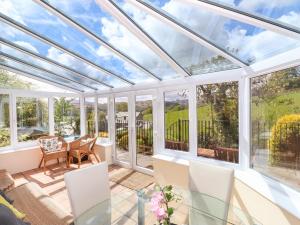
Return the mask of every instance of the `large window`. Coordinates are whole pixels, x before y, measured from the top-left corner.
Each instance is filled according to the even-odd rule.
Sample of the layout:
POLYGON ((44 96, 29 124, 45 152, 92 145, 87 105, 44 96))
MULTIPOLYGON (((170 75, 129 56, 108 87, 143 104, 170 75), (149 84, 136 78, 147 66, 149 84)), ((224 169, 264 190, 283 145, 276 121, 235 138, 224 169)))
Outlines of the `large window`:
POLYGON ((44 136, 49 134, 49 130, 48 121, 49 123, 48 114, 48 98, 40 98, 20 97, 16 97, 17 107, 17 133, 18 141, 21 142, 38 139, 39 137, 44 136))
POLYGON ((97 108, 98 112, 98 136, 104 138, 108 138, 109 134, 108 136, 108 98, 99 97, 98 100, 97 108))
POLYGON ((267 175, 275 178, 300 190, 300 127, 300 66, 257 77, 251 79, 251 115, 252 137, 251 143, 252 145, 252 167, 257 170, 267 175))
POLYGON ((225 83, 211 84, 197 86, 197 139, 198 139, 197 154, 199 156, 225 161, 238 163, 239 159, 238 149, 239 145, 238 113, 238 82, 229 82, 225 83))
POLYGON ((176 91, 169 91, 164 93, 165 127, 165 148, 173 150, 185 151, 189 151, 189 119, 188 94, 188 90, 183 89, 176 91))
POLYGON ((86 134, 88 134, 92 136, 94 136, 96 131, 95 130, 95 98, 93 97, 86 97, 84 103, 85 107, 86 123, 86 134))
POLYGON ((54 116, 55 126, 54 124, 55 135, 61 136, 69 140, 73 140, 79 137, 80 135, 80 103, 79 98, 63 97, 58 97, 54 98, 54 116))
POLYGON ((0 147, 4 147, 10 145, 10 122, 9 101, 9 95, 4 94, 0 94, 0 147))

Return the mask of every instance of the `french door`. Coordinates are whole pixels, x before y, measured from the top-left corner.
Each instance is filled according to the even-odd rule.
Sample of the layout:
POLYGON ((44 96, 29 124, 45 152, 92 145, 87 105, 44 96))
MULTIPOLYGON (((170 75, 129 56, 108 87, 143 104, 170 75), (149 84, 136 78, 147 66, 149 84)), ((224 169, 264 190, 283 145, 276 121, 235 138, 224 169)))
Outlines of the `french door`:
POLYGON ((114 96, 114 114, 115 118, 114 135, 115 139, 114 144, 114 158, 116 162, 126 167, 133 168, 142 172, 151 173, 153 169, 152 158, 156 144, 155 128, 156 126, 155 116, 156 112, 155 102, 156 96, 155 92, 148 92, 137 92, 126 95, 118 95, 114 96))

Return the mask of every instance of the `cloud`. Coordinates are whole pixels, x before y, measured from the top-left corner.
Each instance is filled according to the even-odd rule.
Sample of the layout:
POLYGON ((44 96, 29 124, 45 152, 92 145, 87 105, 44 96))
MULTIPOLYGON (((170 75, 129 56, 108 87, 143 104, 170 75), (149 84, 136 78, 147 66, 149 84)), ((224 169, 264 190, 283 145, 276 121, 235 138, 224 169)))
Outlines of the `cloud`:
POLYGON ((25 48, 30 50, 36 53, 40 53, 38 51, 34 46, 27 42, 23 41, 15 41, 14 43, 25 48))
POLYGON ((237 5, 240 7, 244 9, 252 11, 261 8, 271 9, 276 8, 280 8, 288 6, 291 6, 299 2, 298 0, 274 0, 270 1, 262 0, 243 0, 237 5))

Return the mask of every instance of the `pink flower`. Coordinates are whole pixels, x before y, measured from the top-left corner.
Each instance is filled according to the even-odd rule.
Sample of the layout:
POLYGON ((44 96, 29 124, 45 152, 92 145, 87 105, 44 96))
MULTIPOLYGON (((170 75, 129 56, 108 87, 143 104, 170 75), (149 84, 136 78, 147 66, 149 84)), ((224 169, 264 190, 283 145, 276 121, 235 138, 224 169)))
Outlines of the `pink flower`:
POLYGON ((156 192, 152 195, 151 202, 151 210, 155 215, 158 220, 159 221, 160 221, 166 218, 167 215, 165 210, 163 206, 164 202, 164 197, 162 192, 160 191, 161 192, 156 192))

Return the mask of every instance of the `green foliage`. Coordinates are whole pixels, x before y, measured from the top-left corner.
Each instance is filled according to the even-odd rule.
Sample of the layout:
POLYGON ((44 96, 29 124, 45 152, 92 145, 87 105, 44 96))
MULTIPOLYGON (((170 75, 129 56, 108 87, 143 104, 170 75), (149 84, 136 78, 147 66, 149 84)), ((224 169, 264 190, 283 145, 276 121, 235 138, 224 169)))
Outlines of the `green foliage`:
POLYGON ((0 129, 0 147, 2 147, 6 146, 10 144, 10 133, 9 129, 0 129))
POLYGON ((300 114, 289 114, 291 115, 286 115, 278 119, 277 121, 272 128, 272 130, 269 144, 270 154, 270 163, 273 165, 281 161, 280 156, 283 154, 289 154, 294 158, 295 158, 297 150, 298 148, 299 150, 298 135, 300 123, 300 114))
POLYGON ((12 88, 21 89, 25 89, 29 90, 33 88, 33 84, 29 82, 25 82, 25 81, 19 79, 18 75, 11 73, 9 75, 8 71, 4 70, 5 69, 0 69, 0 88, 12 88))

